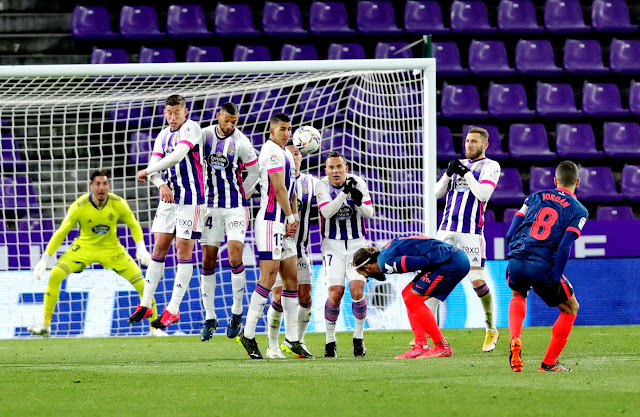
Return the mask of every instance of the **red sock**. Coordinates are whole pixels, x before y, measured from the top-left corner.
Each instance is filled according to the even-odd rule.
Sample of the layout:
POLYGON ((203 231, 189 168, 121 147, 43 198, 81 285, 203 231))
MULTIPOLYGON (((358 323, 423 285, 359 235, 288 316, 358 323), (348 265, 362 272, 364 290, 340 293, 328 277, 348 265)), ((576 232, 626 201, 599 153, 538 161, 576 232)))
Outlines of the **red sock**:
MULTIPOLYGON (((417 346, 421 342, 427 343, 427 336, 425 331, 421 324, 412 316, 414 315, 409 313, 408 316, 411 328, 414 334, 414 339, 417 346)), ((407 292, 410 292, 413 284, 410 282, 404 289, 402 292, 403 300, 407 292)))
POLYGON ((442 341, 444 338, 439 328, 436 320, 429 308, 424 303, 425 299, 421 296, 414 293, 409 289, 405 288, 403 292, 403 297, 414 333, 417 342, 419 339, 415 328, 413 328, 414 323, 431 337, 434 343, 442 341))
POLYGON ((509 307, 509 328, 511 340, 515 337, 520 338, 524 321, 526 314, 527 301, 519 294, 513 296, 510 302, 509 307))
POLYGON ((548 365, 552 365, 556 363, 560 354, 565 346, 577 315, 571 315, 560 311, 558 318, 552 328, 552 336, 546 353, 543 362, 548 365))

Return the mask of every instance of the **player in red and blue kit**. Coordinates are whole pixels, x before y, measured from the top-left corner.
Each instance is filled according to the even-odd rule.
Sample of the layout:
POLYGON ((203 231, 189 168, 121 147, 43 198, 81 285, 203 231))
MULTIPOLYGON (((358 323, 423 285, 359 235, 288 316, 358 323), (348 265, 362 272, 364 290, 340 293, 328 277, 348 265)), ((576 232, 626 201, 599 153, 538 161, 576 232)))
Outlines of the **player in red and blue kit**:
POLYGON ((358 250, 353 257, 353 263, 358 273, 368 278, 386 280, 385 274, 416 272, 415 278, 401 292, 407 309, 409 320, 416 342, 412 349, 403 354, 396 356, 396 359, 439 357, 447 357, 452 355, 452 351, 441 332, 434 315, 425 304, 426 299, 433 298, 444 301, 460 281, 470 272, 470 262, 465 252, 445 242, 419 235, 397 238, 389 242, 379 251, 373 248, 363 248, 358 250), (427 348, 427 333, 434 342, 434 347, 427 348))
POLYGON ((515 372, 521 372, 523 368, 521 332, 526 314, 526 297, 531 287, 549 307, 557 306, 560 310, 559 316, 552 328, 552 336, 545 356, 542 361, 539 372, 557 371, 572 371, 557 361, 566 343, 576 318, 579 307, 571 284, 563 274, 573 242, 579 237, 588 217, 587 209, 576 199, 574 192, 580 181, 578 167, 572 161, 563 161, 556 169, 554 183, 558 187, 554 190, 540 191, 529 196, 514 217, 506 238, 509 249, 507 275, 508 284, 513 293, 509 308, 509 328, 511 339, 510 365, 515 372))

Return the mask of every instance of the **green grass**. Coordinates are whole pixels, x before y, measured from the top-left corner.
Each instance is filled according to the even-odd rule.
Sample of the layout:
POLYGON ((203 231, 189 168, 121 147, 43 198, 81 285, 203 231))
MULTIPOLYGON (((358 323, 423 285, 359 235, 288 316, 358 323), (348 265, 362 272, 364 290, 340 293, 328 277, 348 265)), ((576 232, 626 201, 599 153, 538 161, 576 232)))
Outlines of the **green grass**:
MULTIPOLYGON (((367 358, 352 358, 351 334, 339 334, 337 359, 322 359, 324 335, 312 334, 307 337, 307 346, 320 357, 315 360, 250 361, 237 344, 221 336, 203 344, 198 337, 74 339, 12 340, 0 341, 0 416, 170 416, 334 416, 521 416, 534 415, 579 416, 640 415, 640 326, 614 327, 576 327, 561 359, 575 372, 538 374, 537 370, 550 336, 550 328, 526 328, 523 333, 525 372, 514 374, 508 364, 508 331, 504 328, 496 351, 486 354, 479 351, 484 334, 482 330, 444 330, 454 350, 454 357, 423 360, 393 360, 393 356, 407 350, 411 332, 366 332, 367 358)), ((257 336, 262 352, 266 352, 266 336, 257 336)))

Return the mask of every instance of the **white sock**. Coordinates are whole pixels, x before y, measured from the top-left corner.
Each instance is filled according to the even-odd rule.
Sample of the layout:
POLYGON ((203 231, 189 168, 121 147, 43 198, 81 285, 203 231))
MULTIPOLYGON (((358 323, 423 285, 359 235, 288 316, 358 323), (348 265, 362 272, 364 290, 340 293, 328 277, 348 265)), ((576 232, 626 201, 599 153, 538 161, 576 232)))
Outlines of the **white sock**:
POLYGON ((426 304, 428 308, 429 308, 436 319, 436 321, 439 325, 439 320, 438 309, 441 302, 438 298, 431 297, 430 298, 426 300, 426 304))
POLYGON ((151 308, 154 296, 158 285, 163 275, 165 264, 164 259, 160 260, 153 258, 149 265, 146 272, 143 293, 140 301, 140 305, 149 308, 151 308))
POLYGON ((205 320, 208 320, 217 318, 215 311, 215 302, 216 278, 215 274, 206 275, 202 274, 201 277, 201 295, 203 306, 206 312, 205 316, 205 320))
POLYGON ((297 332, 298 330, 298 339, 300 343, 304 343, 304 338, 307 328, 309 324, 312 311, 311 304, 307 307, 302 307, 299 303, 298 308, 298 327, 297 332))
POLYGON ((280 329, 282 322, 283 313, 275 309, 272 304, 269 308, 267 314, 268 332, 269 344, 269 348, 278 348, 279 344, 278 338, 279 340, 280 329))
POLYGON ((261 289, 261 291, 270 291, 259 285, 256 285, 256 288, 252 294, 245 322, 244 330, 243 330, 245 338, 251 339, 255 338, 255 332, 258 320, 261 318, 264 312, 265 305, 267 304, 268 298, 260 294, 255 290, 261 289))
POLYGON ((171 299, 166 308, 171 314, 177 314, 179 311, 180 304, 189 286, 193 272, 193 264, 189 262, 187 263, 178 263, 171 299))
POLYGON ((242 263, 241 265, 232 269, 231 281, 232 287, 232 291, 233 303, 231 309, 232 314, 242 314, 243 310, 243 300, 244 290, 246 279, 246 272, 242 263), (233 273, 233 270, 239 269, 243 269, 238 273, 233 273))
POLYGON ((359 339, 363 339, 363 333, 366 320, 366 300, 364 296, 361 300, 353 300, 352 307, 354 311, 354 329, 353 338, 359 339), (358 309, 358 311, 355 310, 358 309))
POLYGON ((285 329, 285 338, 290 342, 298 341, 298 336, 297 329, 298 325, 297 321, 298 313, 297 290, 282 290, 281 297, 281 302, 283 310, 285 329))

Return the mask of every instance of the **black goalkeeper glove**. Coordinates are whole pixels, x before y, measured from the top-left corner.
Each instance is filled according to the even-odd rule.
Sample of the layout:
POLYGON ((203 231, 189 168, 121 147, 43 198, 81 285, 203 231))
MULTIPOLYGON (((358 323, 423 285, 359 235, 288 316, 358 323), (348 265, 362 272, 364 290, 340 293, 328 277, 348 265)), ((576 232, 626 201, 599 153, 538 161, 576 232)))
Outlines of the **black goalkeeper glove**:
POLYGON ((357 189, 357 184, 356 180, 352 177, 348 179, 346 183, 345 188, 349 187, 349 193, 355 205, 359 207, 362 203, 363 195, 361 191, 357 189))
POLYGON ((456 164, 460 161, 458 159, 454 159, 449 162, 446 172, 446 174, 448 177, 452 177, 455 173, 455 168, 456 164))
POLYGON ((463 176, 467 173, 471 171, 470 170, 458 160, 456 160, 457 164, 454 164, 454 173, 459 175, 461 177, 465 177, 463 176))
POLYGON ((343 186, 343 192, 346 194, 350 194, 353 189, 354 185, 355 185, 352 178, 347 178, 344 183, 343 186))

